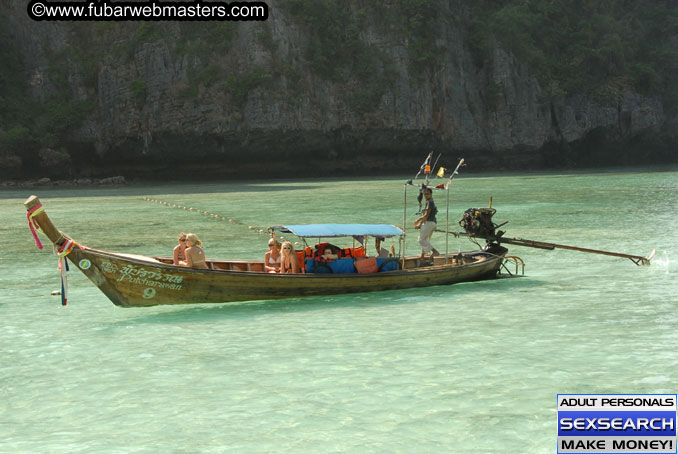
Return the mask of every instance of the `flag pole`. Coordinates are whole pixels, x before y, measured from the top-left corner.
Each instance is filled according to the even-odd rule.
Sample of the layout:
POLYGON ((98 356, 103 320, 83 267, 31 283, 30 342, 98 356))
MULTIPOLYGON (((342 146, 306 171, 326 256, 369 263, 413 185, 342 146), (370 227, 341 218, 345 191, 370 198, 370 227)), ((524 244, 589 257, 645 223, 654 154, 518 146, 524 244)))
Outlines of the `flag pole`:
MULTIPOLYGON (((449 187, 446 187, 446 195, 447 199, 446 208, 446 230, 449 231, 449 187)), ((448 250, 449 236, 447 233, 445 237, 446 239, 445 259, 445 263, 447 266, 448 262, 448 254, 449 256, 448 250)))
POLYGON ((427 157, 417 173, 414 178, 413 181, 417 181, 416 180, 424 169, 425 169, 425 167, 430 161, 433 152, 431 152, 427 157))
POLYGON ((403 227, 402 246, 401 253, 402 253, 401 257, 402 261, 402 268, 404 271, 405 267, 406 245, 406 225, 407 221, 406 214, 407 188, 408 184, 406 182, 404 185, 404 192, 403 215, 403 227))
POLYGON ((454 176, 458 174, 458 171, 465 161, 464 158, 461 158, 457 166, 450 176, 450 177, 446 186, 447 188, 450 185, 454 177, 454 176))
MULTIPOLYGON (((439 154, 434 163, 432 167, 431 168, 431 172, 434 172, 436 166, 442 154, 443 153, 439 153, 439 154)), ((428 181, 427 182, 428 184, 428 181)))
MULTIPOLYGON (((446 225, 446 231, 449 232, 449 187, 455 175, 458 174, 458 171, 464 162, 464 158, 461 158, 457 166, 450 176, 449 180, 445 187, 447 194, 447 202, 446 225)), ((448 256, 449 252, 448 248, 449 238, 449 234, 446 234, 446 256, 445 263, 448 264, 448 256)))

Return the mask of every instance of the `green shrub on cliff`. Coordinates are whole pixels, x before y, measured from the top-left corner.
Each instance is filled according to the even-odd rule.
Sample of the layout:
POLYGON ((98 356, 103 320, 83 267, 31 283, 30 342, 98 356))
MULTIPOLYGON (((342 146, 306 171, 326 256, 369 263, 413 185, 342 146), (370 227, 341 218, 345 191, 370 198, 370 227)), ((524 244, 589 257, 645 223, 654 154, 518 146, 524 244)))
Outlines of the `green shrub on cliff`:
POLYGON ((23 145, 30 142, 32 137, 31 131, 27 127, 20 125, 15 125, 5 131, 0 132, 0 142, 7 150, 18 151, 21 147, 23 145))
MULTIPOLYGON (((350 83, 346 101, 353 110, 360 114, 375 110, 383 96, 388 90, 395 78, 389 56, 376 45, 368 43, 362 33, 374 24, 369 21, 382 16, 390 20, 400 20, 398 27, 408 31, 414 30, 421 25, 428 22, 415 13, 408 21, 402 12, 388 16, 379 3, 367 3, 356 1, 337 2, 332 0, 284 0, 282 6, 290 15, 303 24, 309 36, 304 56, 312 72, 321 77, 340 84, 350 83), (359 83, 351 83, 354 79, 358 79, 359 83)), ((397 5, 428 4, 437 2, 437 0, 397 0, 397 5)), ((417 49, 417 58, 429 59, 430 54, 417 49)), ((404 40, 410 39, 415 43, 423 42, 415 39, 418 32, 414 32, 404 40)), ((421 11, 428 14, 424 7, 421 11)))
POLYGON ((244 74, 237 76, 232 75, 227 77, 224 86, 224 92, 228 95, 230 95, 237 105, 241 107, 246 103, 250 91, 260 86, 264 86, 270 83, 274 77, 263 67, 255 67, 254 69, 244 74))
MULTIPOLYGON (((20 129, 24 131, 28 129, 24 123, 27 119, 24 100, 28 97, 28 75, 25 70, 16 46, 10 45, 1 45, 0 50, 0 84, 0 120, 0 128, 5 131, 0 132, 0 141, 5 136, 8 141, 14 142, 18 136, 16 132, 20 129), (11 133, 14 128, 20 128, 11 133)), ((0 20, 0 41, 4 43, 12 43, 10 36, 5 31, 4 20, 0 20)))
POLYGON ((3 63, 0 67, 0 84, 2 88, 0 100, 0 142, 5 148, 20 154, 35 148, 54 146, 64 140, 67 134, 80 125, 87 114, 93 107, 91 102, 78 98, 73 94, 69 81, 69 66, 62 64, 56 64, 56 58, 50 58, 50 64, 44 74, 31 75, 27 74, 19 52, 18 46, 14 45, 10 36, 4 32, 4 24, 0 23, 0 39, 9 45, 0 46, 0 59, 3 63), (53 88, 43 100, 36 100, 32 95, 29 84, 32 76, 35 85, 50 83, 53 88))
POLYGON ((676 99, 669 93, 678 81, 678 54, 674 46, 678 37, 678 2, 608 0, 601 2, 586 2, 575 0, 565 0, 556 2, 493 0, 481 0, 477 3, 478 13, 471 30, 470 43, 478 65, 482 66, 489 58, 493 40, 497 41, 501 47, 510 51, 522 62, 527 63, 539 80, 547 96, 582 94, 589 95, 604 103, 614 103, 625 89, 648 94, 664 94, 666 106, 675 105, 676 99))
POLYGON ((313 71, 325 78, 341 82, 347 78, 354 56, 361 53, 361 48, 365 45, 360 38, 360 31, 356 19, 350 10, 350 2, 338 2, 331 0, 283 0, 282 5, 291 15, 305 25, 309 38, 307 42, 306 57, 310 64, 313 71))
POLYGON ((142 80, 134 80, 131 84, 132 97, 136 104, 137 108, 141 108, 146 101, 147 93, 147 86, 146 81, 142 80))
POLYGON ((395 28, 407 47, 410 61, 415 70, 429 69, 433 67, 439 55, 444 50, 437 43, 440 22, 439 19, 443 4, 442 0, 396 0, 386 5, 374 4, 384 9, 384 13, 389 21, 395 28))

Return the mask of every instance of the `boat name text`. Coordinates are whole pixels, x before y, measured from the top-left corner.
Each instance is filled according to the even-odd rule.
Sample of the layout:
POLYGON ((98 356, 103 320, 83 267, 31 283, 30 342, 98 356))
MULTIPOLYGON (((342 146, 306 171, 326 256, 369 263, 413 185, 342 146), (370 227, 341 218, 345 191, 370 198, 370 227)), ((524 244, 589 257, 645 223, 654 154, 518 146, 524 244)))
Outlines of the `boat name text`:
POLYGON ((101 263, 102 271, 112 274, 119 274, 117 281, 121 282, 126 280, 134 284, 139 284, 148 287, 165 288, 175 290, 182 290, 183 276, 173 274, 150 270, 135 265, 129 264, 119 269, 115 264, 105 261, 101 263))

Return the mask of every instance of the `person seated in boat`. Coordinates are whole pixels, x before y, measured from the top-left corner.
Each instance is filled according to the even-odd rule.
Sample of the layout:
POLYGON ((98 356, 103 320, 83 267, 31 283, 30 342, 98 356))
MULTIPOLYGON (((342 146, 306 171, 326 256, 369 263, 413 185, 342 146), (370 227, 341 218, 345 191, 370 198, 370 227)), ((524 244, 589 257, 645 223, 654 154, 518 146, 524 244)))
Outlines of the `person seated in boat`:
POLYGON ((332 253, 332 250, 329 248, 325 248, 324 252, 323 253, 322 258, 327 261, 331 260, 335 260, 339 258, 340 257, 336 254, 332 253))
POLYGON ((280 273, 287 274, 292 274, 299 273, 299 266, 295 250, 291 242, 287 241, 282 243, 281 250, 281 258, 280 273))
POLYGON ((186 266, 186 259, 185 252, 187 245, 187 240, 185 232, 181 232, 178 237, 178 245, 174 248, 173 253, 173 264, 175 265, 186 266))
POLYGON ((202 242, 198 238, 196 234, 192 233, 188 233, 186 236, 187 242, 187 246, 185 251, 186 261, 186 267, 204 268, 208 268, 205 257, 205 253, 202 247, 202 242))
POLYGON ((269 238, 268 245, 269 249, 265 255, 265 268, 266 272, 271 273, 279 273, 280 271, 281 256, 280 245, 275 238, 269 238))
POLYGON ((389 253, 387 249, 386 249, 381 246, 382 242, 385 238, 377 236, 375 238, 375 253, 376 257, 381 258, 387 258, 389 257, 389 253))

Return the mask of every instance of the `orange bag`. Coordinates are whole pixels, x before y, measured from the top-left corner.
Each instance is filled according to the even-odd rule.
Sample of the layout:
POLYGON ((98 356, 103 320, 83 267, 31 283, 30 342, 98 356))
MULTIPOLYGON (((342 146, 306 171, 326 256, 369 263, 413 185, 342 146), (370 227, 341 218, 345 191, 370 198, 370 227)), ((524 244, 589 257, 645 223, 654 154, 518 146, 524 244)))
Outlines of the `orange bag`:
POLYGON ((365 257, 365 248, 361 246, 362 247, 354 248, 353 251, 353 257, 357 258, 361 257, 365 257))
POLYGON ((378 273, 378 267, 376 257, 370 257, 372 258, 360 259, 355 261, 355 266, 358 273, 361 274, 378 273))

